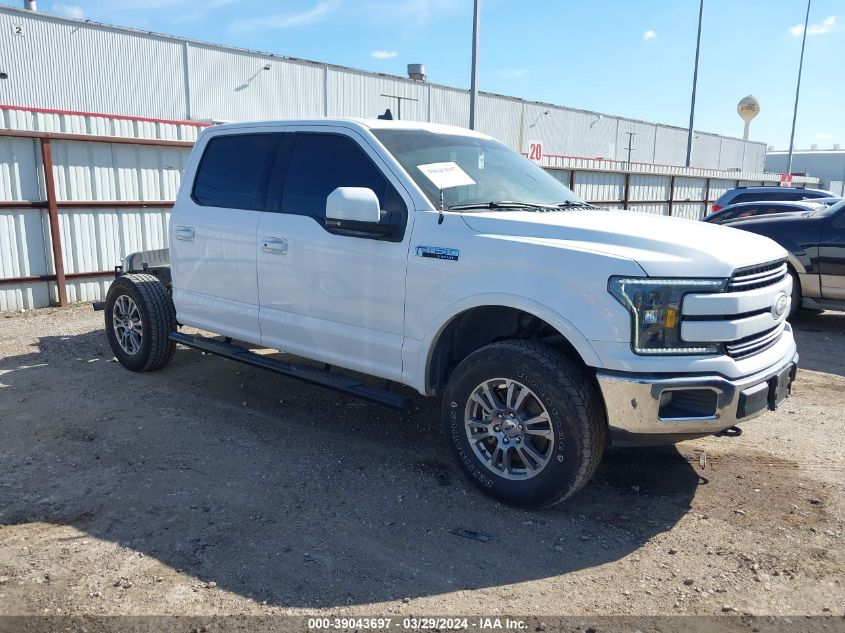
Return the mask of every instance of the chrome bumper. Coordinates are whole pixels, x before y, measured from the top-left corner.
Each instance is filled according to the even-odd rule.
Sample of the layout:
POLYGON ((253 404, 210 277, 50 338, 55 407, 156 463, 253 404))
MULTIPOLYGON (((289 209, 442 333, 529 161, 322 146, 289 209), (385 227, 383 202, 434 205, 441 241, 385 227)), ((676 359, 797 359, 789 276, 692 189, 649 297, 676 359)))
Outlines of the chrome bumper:
POLYGON ((663 444, 720 432, 738 423, 752 419, 773 408, 778 404, 776 390, 780 389, 780 397, 788 395, 796 373, 799 356, 793 345, 789 353, 778 363, 762 371, 733 381, 717 375, 696 375, 634 374, 621 372, 597 371, 597 379, 604 398, 613 446, 663 444), (675 395, 689 399, 691 393, 694 407, 677 407, 675 412, 669 404, 675 395), (689 414, 696 407, 700 409, 689 414))

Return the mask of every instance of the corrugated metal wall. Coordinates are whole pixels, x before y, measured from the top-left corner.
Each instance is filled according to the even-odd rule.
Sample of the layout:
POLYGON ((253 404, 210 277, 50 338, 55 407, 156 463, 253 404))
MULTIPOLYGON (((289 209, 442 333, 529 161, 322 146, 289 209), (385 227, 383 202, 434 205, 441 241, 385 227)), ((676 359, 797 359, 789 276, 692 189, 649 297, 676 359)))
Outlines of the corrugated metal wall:
MULTIPOLYGON (((56 198, 60 202, 116 202, 115 207, 103 206, 61 208, 58 216, 65 273, 69 276, 112 269, 125 254, 137 250, 167 247, 169 208, 145 208, 144 203, 167 202, 175 199, 190 148, 72 140, 53 140, 51 144, 56 198)), ((55 274, 47 210, 31 206, 46 200, 42 157, 38 139, 4 137, 0 138, 0 256, 0 278, 38 277, 55 274)), ((144 139, 193 141, 200 131, 196 125, 117 119, 105 117, 33 112, 5 109, 0 111, 3 129, 73 134, 87 134, 144 139)), ((16 284, 0 284, 0 310, 18 310, 45 306, 57 301, 55 282, 30 281, 16 284)), ((109 282, 109 277, 68 278, 67 293, 69 301, 87 301, 103 298, 109 282)))
MULTIPOLYGON (((0 55, 9 78, 0 83, 0 104, 182 120, 240 120, 314 116, 349 116, 374 117, 389 107, 397 114, 396 100, 382 95, 402 96, 402 118, 466 126, 468 122, 468 91, 314 62, 281 57, 93 23, 0 7, 0 55), (16 24, 23 34, 14 35, 16 24)), ((685 157, 687 130, 663 125, 483 93, 479 100, 479 129, 524 152, 530 140, 542 141, 546 154, 628 160, 629 131, 632 162, 683 165, 685 157)), ((696 131, 692 160, 694 167, 762 172, 766 145, 696 131)))
POLYGON ((185 119, 183 46, 175 39, 102 26, 90 26, 82 22, 0 8, 0 58, 9 77, 2 82, 2 103, 175 119, 185 119), (20 28, 20 34, 16 34, 16 26, 20 28))

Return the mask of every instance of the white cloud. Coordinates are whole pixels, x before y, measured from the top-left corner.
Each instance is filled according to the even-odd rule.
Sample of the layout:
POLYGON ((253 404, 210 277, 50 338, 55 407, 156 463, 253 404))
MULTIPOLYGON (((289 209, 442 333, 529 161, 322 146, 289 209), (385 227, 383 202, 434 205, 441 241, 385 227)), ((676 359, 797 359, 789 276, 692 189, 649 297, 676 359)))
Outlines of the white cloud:
POLYGON ((228 27, 235 32, 292 28, 310 25, 325 20, 336 8, 337 2, 333 0, 321 0, 311 9, 300 12, 290 12, 236 20, 228 27))
POLYGON ((649 29, 650 30, 646 30, 643 34, 643 39, 645 40, 649 40, 657 38, 657 34, 656 31, 649 29))
POLYGON ((826 133, 819 132, 821 133, 815 133, 815 139, 818 140, 829 140, 833 138, 833 135, 826 133))
POLYGON ((58 4, 53 4, 52 9, 55 13, 68 17, 78 19, 84 19, 85 15, 83 10, 80 6, 57 3, 58 4))
MULTIPOLYGON (((818 35, 832 32, 836 28, 837 16, 829 16, 820 23, 810 24, 807 29, 807 35, 818 35)), ((799 24, 789 28, 789 32, 796 37, 801 37, 804 30, 803 24, 799 24)))
POLYGON ((386 59, 392 59, 398 57, 398 51, 375 50, 370 53, 372 58, 381 60, 386 59))

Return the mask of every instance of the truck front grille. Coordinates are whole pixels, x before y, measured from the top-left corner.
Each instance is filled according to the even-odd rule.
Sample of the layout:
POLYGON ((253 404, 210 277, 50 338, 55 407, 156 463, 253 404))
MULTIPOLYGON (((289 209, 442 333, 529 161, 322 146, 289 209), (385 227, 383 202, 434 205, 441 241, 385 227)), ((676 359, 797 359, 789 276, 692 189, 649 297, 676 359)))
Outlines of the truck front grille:
POLYGON ((778 283, 787 275, 787 265, 783 260, 762 265, 736 270, 727 284, 726 292, 731 292, 751 290, 764 287, 778 283))
POLYGON ((765 351, 778 343, 786 328, 786 312, 774 310, 789 293, 789 277, 786 261, 781 260, 737 269, 730 278, 723 293, 704 295, 690 295, 684 300, 682 318, 682 339, 691 343, 720 343, 726 355, 736 359, 743 359, 765 351))
POLYGON ((748 357, 766 350, 775 345, 779 340, 785 328, 784 323, 781 323, 772 328, 759 333, 730 342, 725 344, 725 348, 728 355, 736 359, 740 359, 748 357))

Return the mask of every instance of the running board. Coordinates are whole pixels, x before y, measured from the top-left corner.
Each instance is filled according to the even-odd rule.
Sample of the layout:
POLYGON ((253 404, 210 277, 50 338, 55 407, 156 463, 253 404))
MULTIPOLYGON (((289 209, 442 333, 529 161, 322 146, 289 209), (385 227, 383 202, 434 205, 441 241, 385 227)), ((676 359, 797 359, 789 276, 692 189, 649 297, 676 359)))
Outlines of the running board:
POLYGON ((412 402, 410 398, 387 390, 370 387, 352 377, 328 370, 293 364, 260 355, 242 347, 229 343, 198 336, 193 336, 178 332, 172 332, 168 337, 177 343, 286 376, 299 379, 336 390, 357 397, 402 410, 409 410, 412 402))

